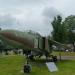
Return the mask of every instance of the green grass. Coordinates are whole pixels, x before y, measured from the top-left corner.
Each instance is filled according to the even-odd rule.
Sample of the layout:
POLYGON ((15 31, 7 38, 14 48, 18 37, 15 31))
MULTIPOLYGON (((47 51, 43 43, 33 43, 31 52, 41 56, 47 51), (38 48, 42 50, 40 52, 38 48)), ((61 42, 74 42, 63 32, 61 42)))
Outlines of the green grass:
MULTIPOLYGON (((75 52, 61 52, 61 56, 75 56, 75 52)), ((59 52, 52 52, 53 55, 59 56, 59 52)))
POLYGON ((3 56, 1 57, 0 58, 0 75, 21 75, 22 65, 23 67, 24 61, 24 57, 22 56, 3 56))
POLYGON ((57 66, 59 70, 57 71, 59 72, 52 72, 54 73, 49 72, 44 62, 38 61, 34 62, 36 61, 32 62, 29 63, 32 65, 32 72, 29 74, 24 74, 22 68, 23 70, 23 66, 26 60, 25 60, 24 56, 18 56, 20 55, 16 56, 18 55, 14 56, 0 56, 0 75, 66 75, 64 74, 69 75, 75 75, 75 60, 66 60, 59 62, 56 63, 57 66))

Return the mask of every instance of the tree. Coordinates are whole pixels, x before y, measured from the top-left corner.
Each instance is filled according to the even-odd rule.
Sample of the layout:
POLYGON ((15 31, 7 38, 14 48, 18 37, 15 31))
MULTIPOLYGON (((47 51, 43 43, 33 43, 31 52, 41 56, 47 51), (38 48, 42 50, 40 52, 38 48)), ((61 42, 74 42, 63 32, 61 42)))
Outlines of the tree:
POLYGON ((3 44, 2 40, 0 40, 0 53, 2 53, 2 51, 4 48, 4 42, 3 44))
POLYGON ((69 31, 70 30, 75 30, 75 15, 72 15, 68 16, 67 19, 66 17, 64 22, 63 22, 69 31))
POLYGON ((66 19, 65 17, 65 21, 63 23, 65 26, 66 27, 68 36, 67 35, 68 39, 67 39, 69 43, 73 45, 74 50, 73 50, 75 53, 75 16, 73 15, 68 16, 66 19))
POLYGON ((53 31, 52 34, 54 40, 61 43, 64 43, 66 39, 66 28, 64 24, 62 24, 62 17, 58 15, 56 18, 55 16, 53 21, 52 22, 53 31))
MULTIPOLYGON (((64 43, 66 40, 66 28, 64 24, 62 24, 62 18, 59 14, 56 18, 55 16, 54 19, 52 23, 53 28, 52 37, 53 35, 53 40, 58 41, 56 42, 64 43)), ((60 59, 61 61, 61 52, 59 52, 60 59)), ((58 47, 59 51, 61 47, 60 48, 60 44, 58 47)))
POLYGON ((2 29, 3 28, 0 28, 0 32, 2 29))

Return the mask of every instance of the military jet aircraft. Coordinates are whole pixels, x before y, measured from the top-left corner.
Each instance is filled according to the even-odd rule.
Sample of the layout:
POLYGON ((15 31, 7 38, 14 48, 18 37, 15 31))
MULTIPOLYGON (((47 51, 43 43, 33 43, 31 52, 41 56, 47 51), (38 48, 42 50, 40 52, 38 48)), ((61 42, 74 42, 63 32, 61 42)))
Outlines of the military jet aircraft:
POLYGON ((1 30, 0 33, 0 40, 1 40, 5 43, 9 45, 13 46, 13 48, 23 49, 23 53, 28 56, 32 58, 35 56, 37 56, 41 57, 43 55, 47 56, 46 57, 50 56, 50 54, 52 51, 51 46, 52 48, 52 43, 51 42, 55 43, 56 44, 61 45, 61 44, 55 41, 51 40, 47 37, 42 37, 41 35, 37 34, 33 34, 29 32, 23 32, 16 30, 1 30))

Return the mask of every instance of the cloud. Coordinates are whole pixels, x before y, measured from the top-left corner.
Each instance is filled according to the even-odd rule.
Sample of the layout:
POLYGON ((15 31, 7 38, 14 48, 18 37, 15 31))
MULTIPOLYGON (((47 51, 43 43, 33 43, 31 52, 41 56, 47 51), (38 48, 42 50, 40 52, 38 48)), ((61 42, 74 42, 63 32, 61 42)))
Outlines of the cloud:
POLYGON ((0 0, 0 6, 3 7, 8 8, 14 7, 12 8, 16 7, 27 6, 29 7, 30 6, 38 6, 36 5, 48 4, 46 3, 53 1, 51 0, 0 0), (10 6, 11 6, 12 7, 10 7, 10 6))
MULTIPOLYGON (((58 15, 62 15, 61 14, 56 8, 52 7, 46 7, 43 12, 44 19, 44 23, 45 25, 49 25, 52 26, 50 24, 54 18, 55 17, 58 15)), ((52 27, 51 28, 52 30, 52 27)))
POLYGON ((55 8, 51 7, 45 7, 45 8, 41 10, 42 9, 27 10, 24 12, 19 13, 21 12, 18 13, 9 13, 5 14, 5 13, 1 15, 0 16, 0 26, 5 29, 7 29, 8 27, 8 29, 12 28, 12 29, 27 30, 32 30, 36 32, 38 32, 42 35, 45 36, 49 35, 52 30, 52 28, 51 24, 50 24, 52 20, 54 17, 55 16, 59 14, 59 13, 55 8), (40 12, 35 12, 38 11, 40 12))
POLYGON ((17 21, 16 18, 15 18, 10 14, 0 14, 0 27, 5 28, 11 28, 17 25, 17 21))
POLYGON ((50 31, 51 33, 53 29, 51 23, 53 21, 54 17, 58 16, 56 15, 61 15, 61 14, 56 8, 52 7, 45 7, 42 14, 43 16, 42 20, 43 18, 43 23, 44 27, 43 32, 45 29, 45 33, 44 31, 45 35, 50 35, 50 31))
POLYGON ((43 13, 45 17, 47 17, 51 19, 53 19, 55 16, 60 15, 62 14, 55 8, 53 7, 47 7, 44 9, 44 13, 43 13))
POLYGON ((51 24, 50 24, 54 17, 55 16, 59 14, 61 15, 63 14, 67 15, 71 14, 75 14, 74 8, 75 2, 74 0, 0 0, 0 26, 5 29, 6 28, 7 30, 7 28, 11 29, 10 28, 22 30, 24 31, 25 30, 32 30, 38 32, 42 35, 49 35, 52 30, 52 28, 51 24), (73 7, 72 5, 73 3, 73 7))

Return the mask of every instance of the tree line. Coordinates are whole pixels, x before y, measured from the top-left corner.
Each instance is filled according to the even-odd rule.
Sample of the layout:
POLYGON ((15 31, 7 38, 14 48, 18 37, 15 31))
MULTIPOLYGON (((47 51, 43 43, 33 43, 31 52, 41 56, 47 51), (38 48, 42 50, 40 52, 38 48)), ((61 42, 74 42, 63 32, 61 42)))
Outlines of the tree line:
POLYGON ((52 39, 63 44, 71 44, 73 46, 73 50, 75 53, 75 15, 71 15, 65 18, 65 20, 62 20, 62 18, 59 14, 56 18, 55 16, 54 19, 51 23, 53 28, 52 35, 52 39))

